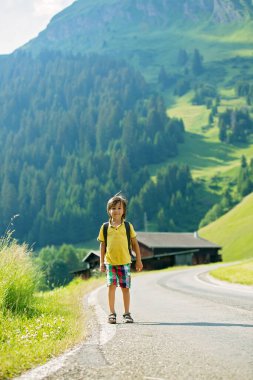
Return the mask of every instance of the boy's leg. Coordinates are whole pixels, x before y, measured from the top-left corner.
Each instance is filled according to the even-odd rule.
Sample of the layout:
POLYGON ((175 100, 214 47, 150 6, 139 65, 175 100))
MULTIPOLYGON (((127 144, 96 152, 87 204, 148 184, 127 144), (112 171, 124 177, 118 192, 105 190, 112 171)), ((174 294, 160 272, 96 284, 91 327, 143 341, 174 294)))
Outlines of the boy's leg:
POLYGON ((115 266, 109 265, 111 264, 106 264, 107 285, 108 287, 108 301, 109 305, 110 313, 115 313, 115 292, 117 284, 117 281, 116 270, 115 266))
POLYGON ((124 305, 125 313, 129 313, 130 305, 130 293, 131 279, 130 268, 130 264, 128 264, 120 266, 116 269, 118 269, 117 273, 119 280, 119 284, 121 288, 123 297, 123 301, 124 305))
POLYGON ((108 287, 108 298, 110 313, 115 313, 115 297, 116 285, 111 285, 109 286, 108 287))
POLYGON ((121 288, 123 296, 123 300, 125 313, 129 313, 130 305, 130 289, 128 288, 121 288))

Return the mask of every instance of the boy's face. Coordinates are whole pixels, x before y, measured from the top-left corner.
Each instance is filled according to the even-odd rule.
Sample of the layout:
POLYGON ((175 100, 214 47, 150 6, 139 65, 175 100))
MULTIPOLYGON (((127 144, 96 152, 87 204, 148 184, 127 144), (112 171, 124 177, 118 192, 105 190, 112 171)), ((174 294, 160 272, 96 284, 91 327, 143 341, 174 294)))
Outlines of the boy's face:
POLYGON ((110 208, 109 212, 112 219, 115 220, 121 220, 124 213, 124 207, 122 203, 122 202, 118 201, 120 202, 118 202, 110 208))

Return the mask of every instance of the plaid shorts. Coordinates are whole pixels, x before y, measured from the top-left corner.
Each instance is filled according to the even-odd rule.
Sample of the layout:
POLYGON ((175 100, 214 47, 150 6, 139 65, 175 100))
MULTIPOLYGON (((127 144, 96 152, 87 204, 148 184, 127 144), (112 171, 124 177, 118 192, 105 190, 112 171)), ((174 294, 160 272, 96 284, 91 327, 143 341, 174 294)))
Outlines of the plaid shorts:
POLYGON ((122 288, 130 288, 131 286, 131 281, 130 264, 120 265, 116 265, 106 264, 107 285, 108 286, 113 285, 118 286, 122 288))

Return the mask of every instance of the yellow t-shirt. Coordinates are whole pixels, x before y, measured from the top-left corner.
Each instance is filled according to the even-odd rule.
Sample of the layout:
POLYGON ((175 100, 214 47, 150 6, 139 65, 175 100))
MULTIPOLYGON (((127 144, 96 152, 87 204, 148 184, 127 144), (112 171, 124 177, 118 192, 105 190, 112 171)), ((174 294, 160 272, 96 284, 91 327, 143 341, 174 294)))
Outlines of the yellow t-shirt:
MULTIPOLYGON (((131 263, 131 258, 128 247, 128 243, 126 231, 124 221, 121 225, 116 228, 109 223, 107 234, 107 243, 105 259, 105 263, 113 265, 123 265, 131 263)), ((99 232, 98 239, 101 243, 105 241, 103 231, 103 225, 102 225, 99 232)), ((136 238, 136 233, 131 223, 129 223, 130 227, 130 238, 136 238)))

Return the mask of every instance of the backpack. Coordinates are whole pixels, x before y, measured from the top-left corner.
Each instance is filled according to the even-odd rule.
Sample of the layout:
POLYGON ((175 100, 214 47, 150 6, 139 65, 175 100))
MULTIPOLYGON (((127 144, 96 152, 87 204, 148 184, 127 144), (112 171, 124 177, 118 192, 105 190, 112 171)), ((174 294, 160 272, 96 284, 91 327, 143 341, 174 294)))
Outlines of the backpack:
MULTIPOLYGON (((130 226, 129 222, 125 221, 124 222, 128 243, 128 249, 131 257, 134 257, 132 253, 131 246, 130 230, 130 226)), ((105 244, 105 247, 107 247, 107 236, 108 232, 109 222, 107 222, 103 224, 103 232, 105 244)))

